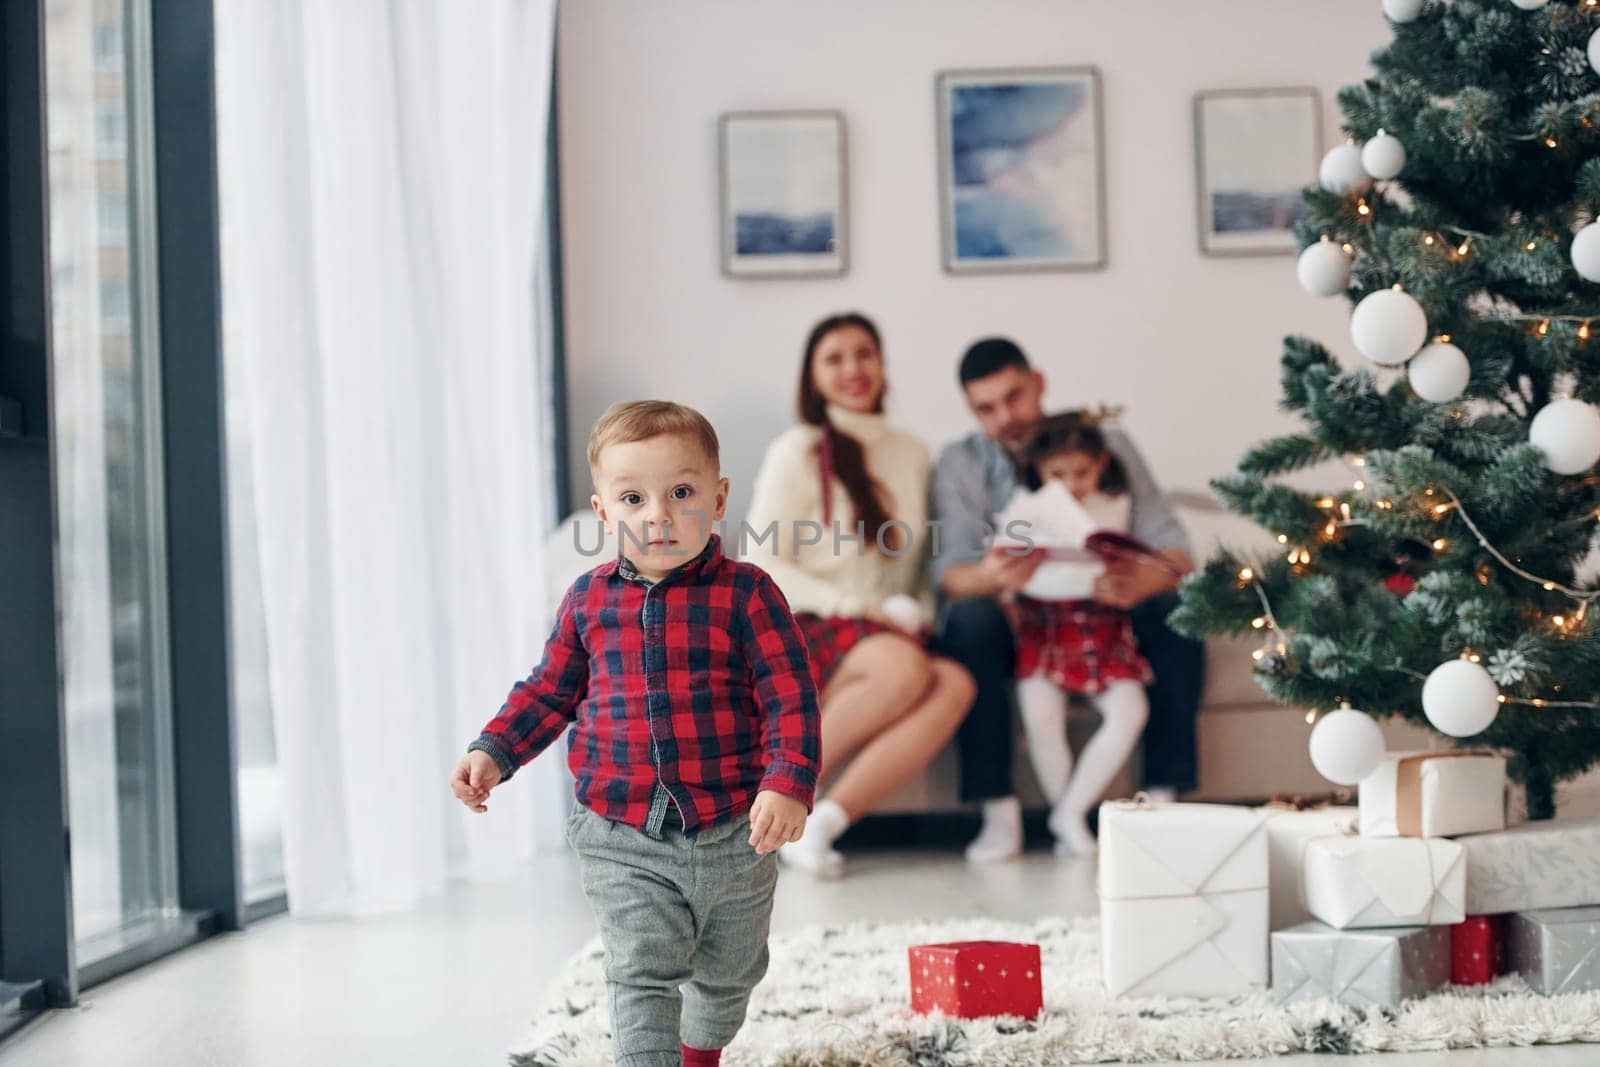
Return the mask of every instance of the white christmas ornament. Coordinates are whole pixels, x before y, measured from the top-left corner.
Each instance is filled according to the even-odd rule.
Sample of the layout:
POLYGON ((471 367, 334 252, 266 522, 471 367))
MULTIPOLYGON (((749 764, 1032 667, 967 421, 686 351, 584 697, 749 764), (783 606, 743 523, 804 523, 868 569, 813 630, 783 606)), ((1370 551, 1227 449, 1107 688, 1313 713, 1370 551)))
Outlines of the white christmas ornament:
POLYGON ((1373 177, 1382 180, 1392 179, 1399 175, 1405 166, 1407 156, 1403 143, 1396 137, 1381 130, 1362 149, 1361 158, 1364 170, 1373 177))
POLYGON ((1421 305, 1410 295, 1398 289, 1385 289, 1370 294, 1361 300, 1351 317, 1351 333, 1356 347, 1373 362, 1387 366, 1398 366, 1415 354, 1427 338, 1427 320, 1421 305))
POLYGON ((1469 360, 1459 347, 1447 342, 1435 342, 1424 347, 1408 364, 1407 372, 1411 386, 1422 399, 1435 403, 1445 403, 1456 399, 1463 393, 1470 379, 1471 367, 1469 360))
POLYGON ((1363 167, 1361 150, 1355 145, 1347 143, 1333 147, 1324 155, 1319 170, 1319 180, 1324 189, 1337 194, 1345 194, 1364 190, 1370 183, 1370 177, 1363 167))
POLYGON ((1348 288, 1351 269, 1351 257, 1340 244, 1330 240, 1324 240, 1310 245, 1300 254, 1297 264, 1297 274, 1301 285, 1311 295, 1325 297, 1338 295, 1348 288))
POLYGON ((1587 48, 1587 53, 1591 67, 1600 74, 1600 29, 1597 29, 1590 37, 1587 48))
POLYGON ((1471 737, 1483 732, 1496 718, 1499 708, 1499 691, 1488 671, 1479 664, 1462 658, 1441 664, 1426 679, 1422 693, 1423 709, 1430 723, 1441 732, 1454 737, 1471 737))
POLYGON ((886 599, 882 606, 882 612, 903 629, 910 631, 917 631, 927 619, 921 603, 911 596, 903 594, 896 594, 886 599))
POLYGON ((1540 9, 1547 5, 1548 0, 1511 0, 1515 5, 1521 9, 1531 11, 1540 9))
POLYGON ((1311 733, 1309 744, 1310 757, 1317 772, 1327 779, 1339 785, 1354 786, 1372 774, 1381 763, 1385 752, 1384 738, 1375 720, 1364 712, 1344 708, 1320 717, 1311 733))
MULTIPOLYGON (((1590 282, 1600 282, 1600 222, 1592 222, 1577 232, 1573 240, 1570 253, 1572 262, 1579 275, 1590 282)), ((1591 55, 1595 52, 1591 43, 1591 55)))
POLYGON ((1576 399, 1558 399, 1548 404, 1536 414, 1530 426, 1529 441, 1543 453, 1547 467, 1557 474, 1570 475, 1584 473, 1600 462, 1600 408, 1576 399))
POLYGON ((1425 5, 1425 0, 1383 0, 1383 9, 1386 16, 1394 23, 1408 23, 1415 20, 1421 13, 1425 5))

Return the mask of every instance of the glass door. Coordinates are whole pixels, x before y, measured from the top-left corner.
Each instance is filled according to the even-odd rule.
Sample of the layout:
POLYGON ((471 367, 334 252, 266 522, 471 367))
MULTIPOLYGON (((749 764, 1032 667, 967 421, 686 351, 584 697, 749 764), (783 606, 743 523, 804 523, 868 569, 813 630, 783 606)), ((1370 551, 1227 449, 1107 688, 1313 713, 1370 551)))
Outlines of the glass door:
POLYGON ((47 0, 45 31, 51 294, 53 342, 52 401, 57 430, 55 464, 61 645, 66 723, 75 933, 79 966, 92 964, 157 937, 178 915, 170 688, 168 678, 158 359, 151 180, 148 23, 144 0, 47 0))

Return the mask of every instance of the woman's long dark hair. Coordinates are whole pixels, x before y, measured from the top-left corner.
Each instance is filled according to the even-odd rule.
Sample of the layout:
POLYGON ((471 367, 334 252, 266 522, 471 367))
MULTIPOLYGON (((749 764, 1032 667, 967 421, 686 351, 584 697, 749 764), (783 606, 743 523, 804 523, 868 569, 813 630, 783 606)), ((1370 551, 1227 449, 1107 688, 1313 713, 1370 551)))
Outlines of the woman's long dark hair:
MULTIPOLYGON (((854 326, 867 333, 882 359, 882 346, 879 331, 871 320, 857 311, 828 316, 813 327, 806 342, 799 382, 797 407, 800 420, 819 428, 822 436, 818 443, 819 463, 845 486, 857 519, 863 524, 867 544, 875 548, 881 534, 886 547, 897 549, 903 532, 899 527, 884 528, 892 519, 882 499, 882 488, 867 472, 862 444, 856 439, 832 426, 827 414, 827 401, 815 386, 813 372, 815 355, 822 341, 834 331, 854 326)), ((882 412, 885 387, 875 401, 874 411, 882 412)))
POLYGON ((1095 458, 1106 457, 1106 464, 1096 485, 1100 492, 1113 496, 1128 492, 1129 484, 1125 469, 1119 459, 1110 449, 1100 428, 1100 418, 1088 411, 1075 410, 1043 418, 1020 453, 1019 472, 1030 489, 1037 490, 1043 485, 1038 470, 1039 463, 1050 456, 1066 452, 1081 452, 1095 458))

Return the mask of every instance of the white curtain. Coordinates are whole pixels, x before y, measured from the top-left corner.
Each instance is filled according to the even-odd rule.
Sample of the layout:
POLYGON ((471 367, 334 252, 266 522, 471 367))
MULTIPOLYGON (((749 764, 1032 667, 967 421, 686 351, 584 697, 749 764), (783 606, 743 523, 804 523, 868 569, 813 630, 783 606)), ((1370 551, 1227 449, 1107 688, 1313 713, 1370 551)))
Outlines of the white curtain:
POLYGON ((260 586, 290 909, 301 916, 365 914, 408 907, 455 875, 480 880, 514 876, 543 844, 556 845, 565 801, 561 750, 531 765, 491 801, 488 815, 471 815, 447 794, 446 772, 510 688, 536 662, 547 626, 541 575, 542 542, 555 517, 545 365, 550 302, 545 264, 545 142, 553 52, 554 0, 218 0, 218 108, 227 338, 233 423, 244 427, 260 586))

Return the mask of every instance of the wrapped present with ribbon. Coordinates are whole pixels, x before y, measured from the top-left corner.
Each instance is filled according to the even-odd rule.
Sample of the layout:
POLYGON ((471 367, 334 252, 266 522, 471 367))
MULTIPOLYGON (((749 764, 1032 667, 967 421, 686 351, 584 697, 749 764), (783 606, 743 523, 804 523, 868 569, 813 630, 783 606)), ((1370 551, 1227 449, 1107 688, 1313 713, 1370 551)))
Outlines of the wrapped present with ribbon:
POLYGON ((1467 851, 1468 863, 1466 907, 1474 915, 1600 905, 1600 821, 1560 821, 1542 820, 1498 832, 1465 836, 1457 840, 1467 851))
POLYGON ((946 1015, 968 1019, 1004 1015, 1033 1019, 1042 1011, 1041 951, 1039 945, 996 941, 974 941, 913 946, 908 950, 912 1010, 921 1013, 941 1012, 946 1015))
POLYGON ((1439 838, 1426 839, 1340 836, 1315 838, 1306 844, 1301 869, 1301 882, 1307 909, 1318 919, 1337 929, 1424 925, 1452 925, 1465 920, 1466 851, 1455 841, 1439 838))
POLYGON ((1301 798, 1275 797, 1272 802, 1258 809, 1266 825, 1269 855, 1269 929, 1278 930, 1300 925, 1311 920, 1312 916, 1305 903, 1300 881, 1302 860, 1306 844, 1317 838, 1346 836, 1354 833, 1358 815, 1356 807, 1333 803, 1338 799, 1309 802, 1301 798))
POLYGON ((1433 992, 1451 980, 1451 927, 1417 926, 1380 929, 1338 930, 1316 921, 1271 934, 1273 996, 1280 1002, 1326 998, 1357 1007, 1398 1007, 1403 1000, 1433 992))
POLYGON ((1102 959, 1106 984, 1112 995, 1227 996, 1263 989, 1267 981, 1268 913, 1268 862, 1266 821, 1257 810, 1223 805, 1110 802, 1100 806, 1099 872, 1102 926, 1102 959))
POLYGON ((1442 837, 1502 830, 1505 825, 1506 762, 1504 757, 1484 750, 1388 753, 1376 771, 1361 782, 1359 789, 1360 833, 1365 836, 1442 837))
POLYGON ((1548 995, 1600 990, 1600 907, 1537 910, 1513 914, 1508 918, 1507 953, 1510 969, 1522 976, 1534 991, 1548 995))

